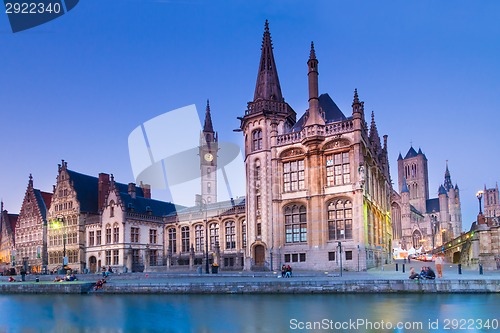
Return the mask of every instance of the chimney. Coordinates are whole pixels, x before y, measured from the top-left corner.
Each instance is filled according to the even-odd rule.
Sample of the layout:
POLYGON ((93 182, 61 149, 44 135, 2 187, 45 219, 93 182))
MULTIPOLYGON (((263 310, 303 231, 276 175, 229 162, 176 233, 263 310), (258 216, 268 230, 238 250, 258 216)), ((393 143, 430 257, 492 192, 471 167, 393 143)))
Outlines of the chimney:
POLYGON ((110 187, 110 178, 109 174, 103 173, 99 173, 98 184, 98 210, 101 211, 105 203, 105 199, 110 187))
POLYGON ((140 187, 142 188, 143 192, 144 198, 151 199, 151 186, 148 184, 143 184, 141 180, 140 187))
POLYGON ((136 197, 136 190, 135 185, 136 187, 135 183, 129 183, 128 186, 128 194, 132 197, 130 198, 135 199, 136 197))

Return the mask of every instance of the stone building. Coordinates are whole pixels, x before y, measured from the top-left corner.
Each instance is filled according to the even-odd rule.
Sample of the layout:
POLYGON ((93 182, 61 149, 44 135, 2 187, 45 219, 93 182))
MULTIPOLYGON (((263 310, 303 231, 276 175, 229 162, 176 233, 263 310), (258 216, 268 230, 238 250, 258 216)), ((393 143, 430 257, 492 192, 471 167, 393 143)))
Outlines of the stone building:
POLYGON ((41 191, 33 187, 33 178, 30 174, 28 185, 17 222, 16 229, 15 238, 17 262, 17 270, 23 268, 27 271, 33 273, 38 273, 45 272, 48 263, 47 250, 47 211, 50 207, 52 197, 51 193, 41 191))
POLYGON ((85 225, 86 243, 86 266, 92 274, 100 270, 102 266, 111 266, 115 272, 127 272, 150 271, 159 266, 165 265, 165 255, 164 216, 175 212, 175 206, 171 203, 151 199, 151 193, 148 186, 137 187, 133 182, 126 185, 115 182, 113 176, 109 177, 105 174, 100 174, 99 182, 106 184, 107 190, 100 213, 100 217, 92 221, 88 219, 85 225))
POLYGON ((462 231, 462 218, 459 188, 457 184, 452 184, 450 172, 446 164, 444 183, 438 187, 438 198, 429 198, 428 168, 427 158, 420 148, 418 152, 411 146, 404 158, 400 154, 398 158, 398 186, 400 193, 393 191, 391 209, 393 220, 393 243, 397 251, 428 251, 460 235, 462 231))
POLYGON ((392 233, 390 211, 390 196, 392 191, 387 154, 387 135, 382 144, 372 112, 370 128, 365 121, 364 103, 360 101, 355 89, 351 115, 345 116, 328 94, 319 95, 318 80, 318 60, 312 43, 307 63, 308 71, 309 108, 297 122, 295 110, 285 102, 281 89, 268 25, 266 21, 254 97, 241 120, 241 129, 244 135, 247 189, 246 194, 246 214, 248 258, 246 269, 277 269, 282 264, 290 264, 299 269, 337 269, 341 263, 349 270, 363 270, 390 260, 392 233))
POLYGON ((494 188, 486 188, 485 184, 483 193, 484 205, 484 215, 487 224, 491 226, 499 224, 500 214, 500 201, 498 185, 497 183, 494 188))
POLYGON ((2 200, 0 207, 0 271, 2 272, 15 267, 16 263, 15 238, 15 231, 18 215, 16 214, 9 214, 7 210, 4 210, 4 205, 2 200))

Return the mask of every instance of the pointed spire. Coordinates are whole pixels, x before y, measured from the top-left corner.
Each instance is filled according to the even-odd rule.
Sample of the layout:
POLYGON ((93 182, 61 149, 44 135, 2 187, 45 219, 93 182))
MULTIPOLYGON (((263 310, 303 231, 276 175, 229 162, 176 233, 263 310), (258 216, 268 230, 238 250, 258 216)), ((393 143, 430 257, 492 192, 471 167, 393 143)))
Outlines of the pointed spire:
POLYGON ((369 136, 370 140, 374 146, 377 150, 380 148, 381 142, 380 144, 380 139, 374 117, 374 111, 372 111, 371 116, 371 123, 369 136))
POLYGON ((447 195, 447 191, 443 185, 440 185, 440 186, 438 190, 438 194, 441 195, 447 195))
POLYGON ((359 100, 357 89, 356 87, 354 91, 353 105, 358 104, 359 104, 360 101, 359 100))
POLYGON ((271 100, 280 102, 284 102, 282 95, 277 71, 273 53, 273 49, 268 21, 266 19, 261 52, 261 56, 256 85, 254 96, 254 102, 260 99, 265 100, 271 100))
POLYGON ((447 191, 453 188, 453 184, 452 184, 450 172, 448 168, 448 160, 446 160, 446 167, 445 176, 444 187, 447 191))
POLYGON ((397 161, 398 159, 398 161, 403 159, 402 154, 401 156, 401 152, 400 151, 397 161))
POLYGON ((403 178, 403 183, 401 193, 409 193, 409 190, 407 185, 406 178, 403 178))
POLYGON ((308 65, 308 77, 309 101, 308 117, 304 126, 321 125, 325 125, 325 121, 320 114, 319 100, 318 77, 318 61, 316 58, 314 47, 314 43, 311 41, 311 47, 309 59, 307 63, 308 65))
POLYGON ((28 186, 31 188, 33 188, 33 178, 31 173, 30 172, 29 178, 29 182, 28 186))
POLYGON ((207 98, 206 112, 205 117, 205 121, 203 131, 206 132, 214 132, 211 118, 211 114, 209 101, 207 98))

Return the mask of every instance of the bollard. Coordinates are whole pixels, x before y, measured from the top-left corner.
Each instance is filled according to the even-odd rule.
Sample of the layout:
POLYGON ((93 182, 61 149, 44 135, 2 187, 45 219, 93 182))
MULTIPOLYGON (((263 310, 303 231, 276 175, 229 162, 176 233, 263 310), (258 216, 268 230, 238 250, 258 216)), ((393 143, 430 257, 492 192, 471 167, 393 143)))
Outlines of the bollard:
POLYGON ((405 264, 403 264, 402 267, 402 273, 405 273, 405 264))
POLYGON ((462 265, 460 264, 458 264, 458 274, 461 275, 462 273, 462 265))
POLYGON ((395 270, 398 271, 398 267, 399 269, 398 264, 399 263, 396 263, 395 266, 395 270))
POLYGON ((481 264, 479 264, 479 274, 482 275, 483 275, 483 265, 481 264))
POLYGON ((40 281, 38 275, 35 280, 35 282, 39 282, 40 281))

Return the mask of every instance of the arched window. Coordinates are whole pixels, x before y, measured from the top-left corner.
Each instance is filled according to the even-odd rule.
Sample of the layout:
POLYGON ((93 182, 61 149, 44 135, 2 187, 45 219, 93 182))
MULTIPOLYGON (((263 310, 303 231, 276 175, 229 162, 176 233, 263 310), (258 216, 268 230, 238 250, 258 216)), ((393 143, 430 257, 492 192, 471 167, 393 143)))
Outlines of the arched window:
POLYGON ((242 247, 245 248, 247 244, 247 235, 246 224, 246 220, 243 220, 241 224, 241 229, 242 243, 242 247))
POLYGON ((235 227, 235 223, 234 221, 230 221, 225 223, 225 231, 226 245, 226 249, 235 249, 236 247, 236 238, 235 227))
POLYGON ((415 230, 412 235, 413 246, 415 249, 419 249, 420 248, 422 244, 421 245, 422 236, 420 232, 421 231, 415 230))
POLYGON ((188 252, 189 250, 189 236, 190 238, 189 227, 187 226, 185 226, 181 228, 181 252, 188 252))
POLYGON ((262 131, 261 129, 257 129, 252 132, 252 151, 262 150, 262 131))
POLYGON ((199 224, 195 226, 195 251, 199 251, 197 252, 203 251, 204 239, 204 229, 202 225, 200 224, 199 224))
POLYGON ((340 199, 331 202, 328 206, 328 220, 329 240, 337 240, 352 239, 352 204, 350 200, 340 199))
POLYGON ((215 244, 218 243, 219 243, 219 225, 216 223, 212 223, 209 225, 210 237, 210 250, 212 250, 212 252, 215 248, 215 244))
POLYGON ((285 207, 284 211, 285 217, 285 227, 286 243, 307 242, 307 224, 306 209, 304 205, 299 206, 297 205, 292 205, 285 207))
POLYGON ((113 199, 110 203, 110 217, 114 217, 114 204, 115 206, 113 199))
POLYGON ((168 234, 168 249, 171 254, 173 254, 177 252, 176 243, 176 229, 174 228, 169 228, 167 232, 168 234))

